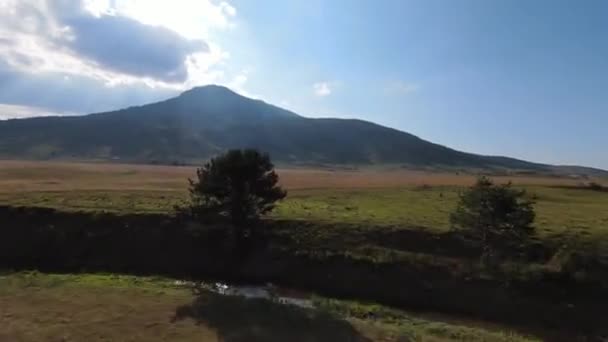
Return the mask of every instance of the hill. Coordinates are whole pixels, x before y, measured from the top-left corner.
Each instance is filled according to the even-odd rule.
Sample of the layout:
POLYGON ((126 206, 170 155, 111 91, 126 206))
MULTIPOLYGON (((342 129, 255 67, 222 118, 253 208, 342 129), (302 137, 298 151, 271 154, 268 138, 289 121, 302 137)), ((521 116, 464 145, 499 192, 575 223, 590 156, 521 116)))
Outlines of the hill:
POLYGON ((277 162, 293 164, 347 164, 352 165, 389 164, 411 167, 435 167, 493 169, 515 169, 536 172, 560 170, 550 166, 503 157, 490 157, 461 152, 423 140, 411 134, 362 120, 325 118, 321 119, 307 118, 259 100, 249 99, 221 86, 206 86, 192 89, 166 101, 104 113, 66 117, 45 117, 0 121, 0 158, 52 159, 97 159, 163 163, 200 161, 230 148, 254 147, 269 152, 277 162))

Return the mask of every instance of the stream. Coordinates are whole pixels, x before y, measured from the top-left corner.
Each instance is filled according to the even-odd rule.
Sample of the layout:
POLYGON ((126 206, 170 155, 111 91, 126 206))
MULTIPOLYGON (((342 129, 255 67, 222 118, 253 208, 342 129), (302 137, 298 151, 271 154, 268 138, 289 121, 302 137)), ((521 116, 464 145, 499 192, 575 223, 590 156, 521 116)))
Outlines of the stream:
POLYGON ((288 289, 276 286, 272 284, 260 285, 235 285, 218 282, 212 283, 197 283, 182 281, 176 281, 174 285, 181 286, 197 286, 201 288, 221 295, 232 296, 238 296, 248 298, 257 298, 269 300, 276 303, 287 305, 292 305, 304 308, 314 308, 311 294, 305 292, 288 289))

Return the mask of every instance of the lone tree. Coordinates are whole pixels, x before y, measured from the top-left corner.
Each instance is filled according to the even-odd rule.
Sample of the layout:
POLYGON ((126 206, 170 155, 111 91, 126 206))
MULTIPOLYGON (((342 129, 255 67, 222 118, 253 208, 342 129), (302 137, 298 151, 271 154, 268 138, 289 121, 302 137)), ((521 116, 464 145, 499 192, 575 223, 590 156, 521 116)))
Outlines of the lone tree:
POLYGON ((533 222, 535 218, 535 214, 533 206, 534 202, 529 199, 525 191, 512 188, 512 184, 496 185, 486 177, 480 177, 475 185, 460 195, 460 199, 456 211, 451 214, 450 219, 452 228, 479 243, 482 250, 481 258, 483 263, 487 265, 492 262, 498 257, 511 253, 528 240, 534 232, 533 222))
POLYGON ((235 230, 236 238, 242 241, 259 218, 273 210, 277 201, 283 199, 287 192, 277 185, 279 178, 276 172, 268 154, 264 154, 252 149, 244 150, 231 150, 224 154, 214 158, 197 170, 197 176, 195 180, 189 179, 191 201, 189 209, 193 216, 203 219, 213 217, 230 219, 235 230))

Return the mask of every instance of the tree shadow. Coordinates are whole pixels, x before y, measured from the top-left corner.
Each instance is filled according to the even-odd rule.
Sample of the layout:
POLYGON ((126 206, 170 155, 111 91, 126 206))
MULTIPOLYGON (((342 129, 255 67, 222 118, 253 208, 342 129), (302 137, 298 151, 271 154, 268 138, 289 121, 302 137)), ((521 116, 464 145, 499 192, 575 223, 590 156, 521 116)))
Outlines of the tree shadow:
POLYGON ((217 331, 220 341, 227 342, 263 342, 304 341, 308 342, 317 341, 349 341, 366 342, 371 341, 363 336, 349 323, 324 312, 274 303, 264 299, 247 299, 242 297, 224 296, 209 292, 200 293, 191 304, 178 307, 171 322, 190 318, 199 324, 203 324, 217 331))

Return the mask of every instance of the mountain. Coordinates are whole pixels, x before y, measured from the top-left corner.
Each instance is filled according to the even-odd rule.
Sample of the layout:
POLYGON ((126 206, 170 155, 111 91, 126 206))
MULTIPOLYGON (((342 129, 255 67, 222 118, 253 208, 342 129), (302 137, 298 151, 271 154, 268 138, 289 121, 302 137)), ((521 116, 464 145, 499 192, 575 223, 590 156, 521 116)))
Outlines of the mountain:
POLYGON ((192 89, 166 101, 104 113, 65 117, 46 117, 0 121, 0 158, 29 158, 40 159, 63 158, 120 160, 135 162, 190 162, 199 161, 231 148, 254 147, 270 153, 273 159, 281 163, 308 164, 392 164, 416 167, 494 168, 539 171, 555 170, 554 167, 503 157, 490 157, 461 152, 423 140, 411 134, 365 121, 349 119, 311 119, 258 100, 246 98, 220 86, 206 86, 192 89))

